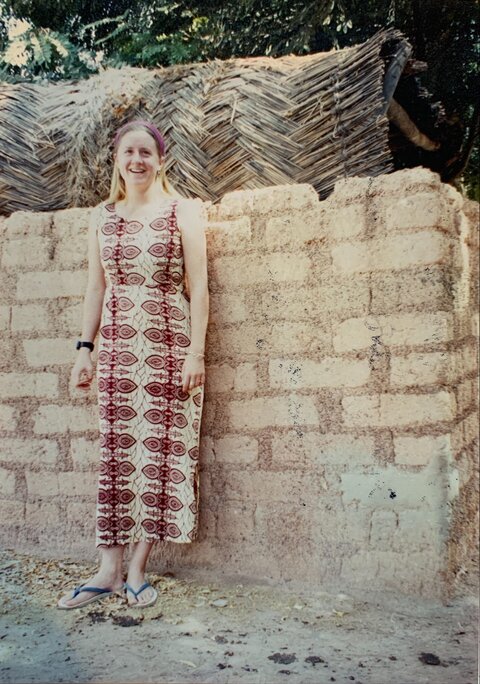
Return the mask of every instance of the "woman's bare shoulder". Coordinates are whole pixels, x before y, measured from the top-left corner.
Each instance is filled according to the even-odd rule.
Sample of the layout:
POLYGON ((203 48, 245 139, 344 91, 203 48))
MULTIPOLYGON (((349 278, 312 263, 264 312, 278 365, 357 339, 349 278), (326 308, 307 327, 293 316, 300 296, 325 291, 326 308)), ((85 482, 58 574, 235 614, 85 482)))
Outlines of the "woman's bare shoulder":
POLYGON ((102 200, 97 204, 91 207, 90 208, 90 212, 96 214, 98 214, 105 210, 108 205, 110 204, 109 200, 102 200))
POLYGON ((99 223, 104 215, 104 213, 108 204, 108 200, 103 200, 96 205, 90 208, 89 217, 89 224, 92 229, 97 228, 99 223))
POLYGON ((183 198, 178 202, 177 209, 177 214, 181 222, 188 222, 195 221, 196 223, 205 221, 206 217, 205 203, 199 198, 183 198))
POLYGON ((203 201, 197 197, 180 197, 176 198, 179 208, 184 208, 188 209, 191 208, 200 207, 203 205, 203 201))

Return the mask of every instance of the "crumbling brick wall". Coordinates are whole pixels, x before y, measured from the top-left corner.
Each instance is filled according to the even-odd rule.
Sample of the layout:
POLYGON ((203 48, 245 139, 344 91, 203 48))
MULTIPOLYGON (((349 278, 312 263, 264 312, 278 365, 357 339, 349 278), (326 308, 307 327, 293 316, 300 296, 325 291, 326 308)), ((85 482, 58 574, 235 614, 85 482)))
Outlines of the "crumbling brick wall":
MULTIPOLYGON (((207 372, 200 455, 200 537, 191 545, 158 544, 152 556, 154 566, 193 574, 201 572, 272 581, 304 582, 345 587, 366 584, 429 596, 451 595, 457 578, 470 568, 477 536, 478 370, 478 205, 467 201, 428 170, 416 169, 373 178, 354 178, 339 182, 329 199, 321 203, 311 186, 294 185, 231 193, 209 209, 208 245, 211 309, 207 340, 207 372)), ((46 214, 17 212, 2 224, 2 330, 0 494, 1 535, 4 546, 56 557, 94 558, 94 508, 99 450, 95 383, 88 398, 69 392, 68 382, 80 328, 86 277, 86 233, 89 209, 75 209, 46 214)))

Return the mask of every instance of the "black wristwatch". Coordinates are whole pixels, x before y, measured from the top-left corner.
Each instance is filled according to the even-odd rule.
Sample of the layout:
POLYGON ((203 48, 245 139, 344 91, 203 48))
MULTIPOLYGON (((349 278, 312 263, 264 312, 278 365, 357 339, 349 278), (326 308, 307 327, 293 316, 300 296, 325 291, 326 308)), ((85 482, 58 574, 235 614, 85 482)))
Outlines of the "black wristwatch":
POLYGON ((78 350, 82 347, 86 347, 92 352, 94 349, 94 344, 90 342, 78 340, 76 344, 76 349, 78 350))

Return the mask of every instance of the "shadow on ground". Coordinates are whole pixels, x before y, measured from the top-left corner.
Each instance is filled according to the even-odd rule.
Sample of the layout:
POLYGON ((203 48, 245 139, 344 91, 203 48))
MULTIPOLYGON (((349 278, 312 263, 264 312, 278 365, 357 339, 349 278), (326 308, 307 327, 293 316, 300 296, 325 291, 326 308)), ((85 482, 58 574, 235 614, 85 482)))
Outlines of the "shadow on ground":
POLYGON ((2 576, 2 606, 0 618, 0 681, 7 683, 153 683, 172 684, 241 682, 245 684, 320 684, 332 682, 354 682, 358 684, 473 684, 477 681, 477 600, 474 590, 448 604, 394 595, 351 595, 330 593, 320 590, 303 591, 245 584, 209 583, 152 574, 148 577, 160 592, 157 605, 141 610, 130 608, 120 597, 110 597, 73 611, 60 611, 55 608, 57 597, 92 574, 92 566, 45 560, 4 551, 0 556, 0 569, 2 576))

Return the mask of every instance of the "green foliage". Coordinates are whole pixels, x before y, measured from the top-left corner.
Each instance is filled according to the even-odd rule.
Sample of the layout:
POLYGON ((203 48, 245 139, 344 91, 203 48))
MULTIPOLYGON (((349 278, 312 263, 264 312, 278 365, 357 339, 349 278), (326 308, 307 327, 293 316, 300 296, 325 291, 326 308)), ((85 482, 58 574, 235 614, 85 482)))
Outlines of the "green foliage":
POLYGON ((4 51, 0 56, 0 66, 3 76, 12 81, 17 80, 57 79, 66 77, 71 78, 84 77, 96 69, 96 65, 91 62, 93 67, 89 67, 88 56, 83 54, 63 35, 48 29, 31 27, 7 41, 4 51))
POLYGON ((203 32, 208 20, 186 9, 179 3, 166 2, 165 0, 157 0, 151 4, 135 7, 130 7, 121 15, 101 18, 80 27, 79 38, 83 43, 101 55, 102 66, 120 66, 124 64, 141 67, 151 67, 202 60, 206 56, 202 50, 203 32))
POLYGON ((335 0, 316 0, 308 2, 304 0, 241 0, 236 2, 218 3, 211 4, 208 14, 204 4, 204 10, 208 17, 208 26, 210 37, 210 48, 215 52, 211 56, 226 58, 238 56, 279 56, 289 54, 305 54, 311 51, 311 42, 316 30, 330 15, 335 6, 335 0))

